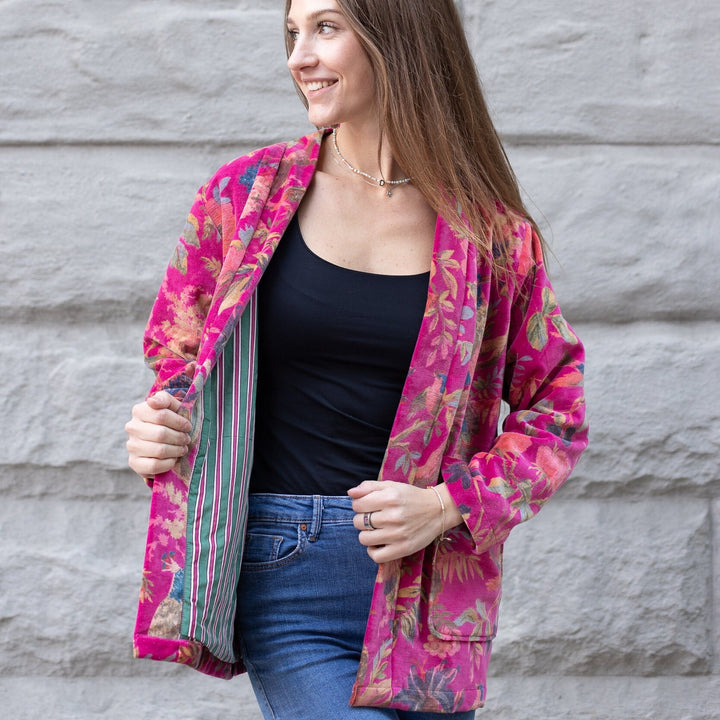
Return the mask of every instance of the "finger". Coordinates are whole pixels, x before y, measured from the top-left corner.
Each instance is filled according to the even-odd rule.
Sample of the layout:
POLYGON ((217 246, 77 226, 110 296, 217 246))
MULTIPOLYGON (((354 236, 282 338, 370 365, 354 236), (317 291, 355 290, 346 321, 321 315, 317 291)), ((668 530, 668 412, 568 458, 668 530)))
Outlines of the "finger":
POLYGON ((375 512, 379 511, 384 505, 380 494, 385 488, 388 483, 376 481, 364 481, 364 482, 348 491, 348 495, 353 499, 352 508, 356 513, 375 512))
POLYGON ((372 547, 379 547, 393 541, 390 537, 386 537, 386 533, 381 530, 361 530, 358 534, 358 542, 367 548, 372 547))
POLYGON ((367 548, 367 551, 372 560, 378 564, 385 563, 405 557, 406 552, 396 545, 386 545, 382 546, 371 546, 367 548))
POLYGON ((180 430, 176 430, 162 424, 157 424, 140 420, 133 418, 125 425, 125 430, 131 440, 134 439, 141 441, 170 445, 175 445, 186 446, 190 441, 190 437, 187 433, 180 430))
POLYGON ((353 524, 356 529, 360 531, 368 531, 377 530, 383 527, 382 518, 382 511, 376 510, 374 511, 364 512, 353 515, 353 524), (365 516, 370 515, 369 520, 373 527, 372 529, 365 526, 365 516))
POLYGON ((177 410, 180 406, 180 401, 174 398, 166 392, 162 392, 152 396, 144 402, 139 403, 132 408, 132 417, 143 422, 152 423, 155 425, 163 425, 170 428, 184 432, 190 432, 192 425, 188 419, 177 412, 177 410), (167 403, 172 404, 172 407, 163 407, 167 403))
POLYGON ((159 424, 177 431, 188 433, 191 431, 192 427, 191 421, 174 410, 168 409, 164 409, 159 411, 158 425, 159 424))
POLYGON ((367 480, 354 487, 349 489, 346 493, 352 498, 360 498, 365 496, 372 492, 380 489, 384 484, 384 482, 367 480))
POLYGON ((385 533, 380 531, 367 531, 365 530, 358 533, 358 539, 360 544, 368 548, 385 546, 392 544, 392 539, 385 537, 385 533))
POLYGON ((170 408, 154 409, 147 401, 135 405, 132 410, 132 419, 140 423, 147 423, 166 427, 183 432, 190 432, 192 426, 189 420, 170 408))
POLYGON ((178 399, 166 391, 160 391, 147 398, 148 404, 155 409, 162 409, 166 408, 176 412, 180 409, 181 403, 178 399))
POLYGON ((175 466, 177 459, 172 459, 160 460, 153 458, 130 458, 128 465, 133 471, 141 477, 145 478, 154 476, 170 470, 175 466))
POLYGON ((175 445, 146 441, 136 438, 129 438, 126 445, 130 457, 158 459, 163 460, 169 458, 175 458, 182 457, 187 454, 188 448, 186 445, 175 445))

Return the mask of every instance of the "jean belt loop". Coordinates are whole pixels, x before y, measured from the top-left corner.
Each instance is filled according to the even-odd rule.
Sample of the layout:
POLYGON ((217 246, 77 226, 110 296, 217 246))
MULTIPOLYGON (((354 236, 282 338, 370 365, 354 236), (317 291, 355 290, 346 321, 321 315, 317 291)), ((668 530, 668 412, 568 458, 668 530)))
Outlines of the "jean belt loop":
POLYGON ((321 529, 323 513, 323 495, 313 495, 313 516, 308 538, 312 543, 319 537, 321 529))

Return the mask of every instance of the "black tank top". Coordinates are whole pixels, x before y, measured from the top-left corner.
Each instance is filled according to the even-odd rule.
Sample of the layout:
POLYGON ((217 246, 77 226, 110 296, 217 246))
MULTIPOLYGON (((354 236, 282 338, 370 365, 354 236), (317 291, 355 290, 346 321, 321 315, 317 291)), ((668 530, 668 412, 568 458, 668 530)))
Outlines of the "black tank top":
POLYGON ((258 285, 258 373, 254 461, 250 487, 253 493, 341 495, 363 480, 377 478, 423 317, 427 296, 429 273, 407 276, 380 275, 346 269, 319 258, 305 244, 295 217, 258 285))

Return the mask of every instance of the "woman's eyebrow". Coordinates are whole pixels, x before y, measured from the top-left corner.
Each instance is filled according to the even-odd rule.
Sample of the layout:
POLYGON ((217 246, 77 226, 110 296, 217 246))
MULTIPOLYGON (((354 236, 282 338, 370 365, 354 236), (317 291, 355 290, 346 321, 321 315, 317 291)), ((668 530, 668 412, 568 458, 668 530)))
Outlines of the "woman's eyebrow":
MULTIPOLYGON (((334 8, 327 8, 314 11, 308 16, 308 20, 313 21, 317 19, 320 16, 328 14, 333 14, 342 15, 341 11, 334 8)), ((295 22, 289 14, 286 21, 289 24, 294 24, 295 22)))

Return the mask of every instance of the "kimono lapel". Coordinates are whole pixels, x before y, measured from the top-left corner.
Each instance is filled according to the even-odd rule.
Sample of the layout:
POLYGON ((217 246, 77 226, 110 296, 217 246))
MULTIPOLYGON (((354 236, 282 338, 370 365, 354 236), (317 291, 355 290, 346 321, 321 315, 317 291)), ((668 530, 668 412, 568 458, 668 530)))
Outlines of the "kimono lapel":
POLYGON ((426 486, 437 481, 444 452, 461 398, 466 396, 470 364, 477 332, 482 332, 485 312, 478 314, 477 289, 477 250, 466 238, 458 236, 442 217, 437 219, 427 302, 418 338, 394 422, 379 478, 426 486))
POLYGON ((227 244, 227 250, 207 318, 193 383, 182 404, 189 407, 201 390, 220 353, 231 336, 283 234, 298 207, 313 176, 320 147, 321 134, 317 133, 303 138, 293 146, 278 145, 269 147, 258 168, 256 176, 242 212, 234 224, 233 236, 227 244))
MULTIPOLYGON (((425 487, 438 482, 446 449, 460 429, 471 382, 471 369, 476 358, 479 344, 476 340, 484 332, 487 303, 485 282, 478 302, 478 257, 476 247, 454 232, 442 217, 437 220, 426 309, 378 479, 409 483, 425 487)), ((351 705, 388 704, 396 687, 402 687, 406 646, 401 647, 406 618, 416 616, 412 610, 406 612, 405 605, 420 602, 414 586, 431 562, 434 551, 432 547, 402 559, 379 565, 360 663, 351 700, 351 705), (403 668, 397 676, 387 669, 395 666, 403 668)))
POLYGON ((153 485, 153 500, 145 569, 146 576, 154 578, 155 588, 139 606, 135 643, 137 654, 172 658, 216 676, 229 677, 244 669, 235 654, 232 619, 235 612, 235 594, 243 551, 252 450, 256 311, 254 293, 263 272, 311 180, 317 156, 318 140, 309 136, 290 148, 280 145, 268 148, 259 162, 239 177, 231 173, 217 181, 211 220, 221 230, 225 255, 205 324, 202 343, 191 386, 183 400, 183 408, 193 420, 191 449, 179 472, 171 471, 153 485), (160 557, 152 547, 160 543, 168 550, 160 557), (243 208, 236 217, 223 209, 243 208))

